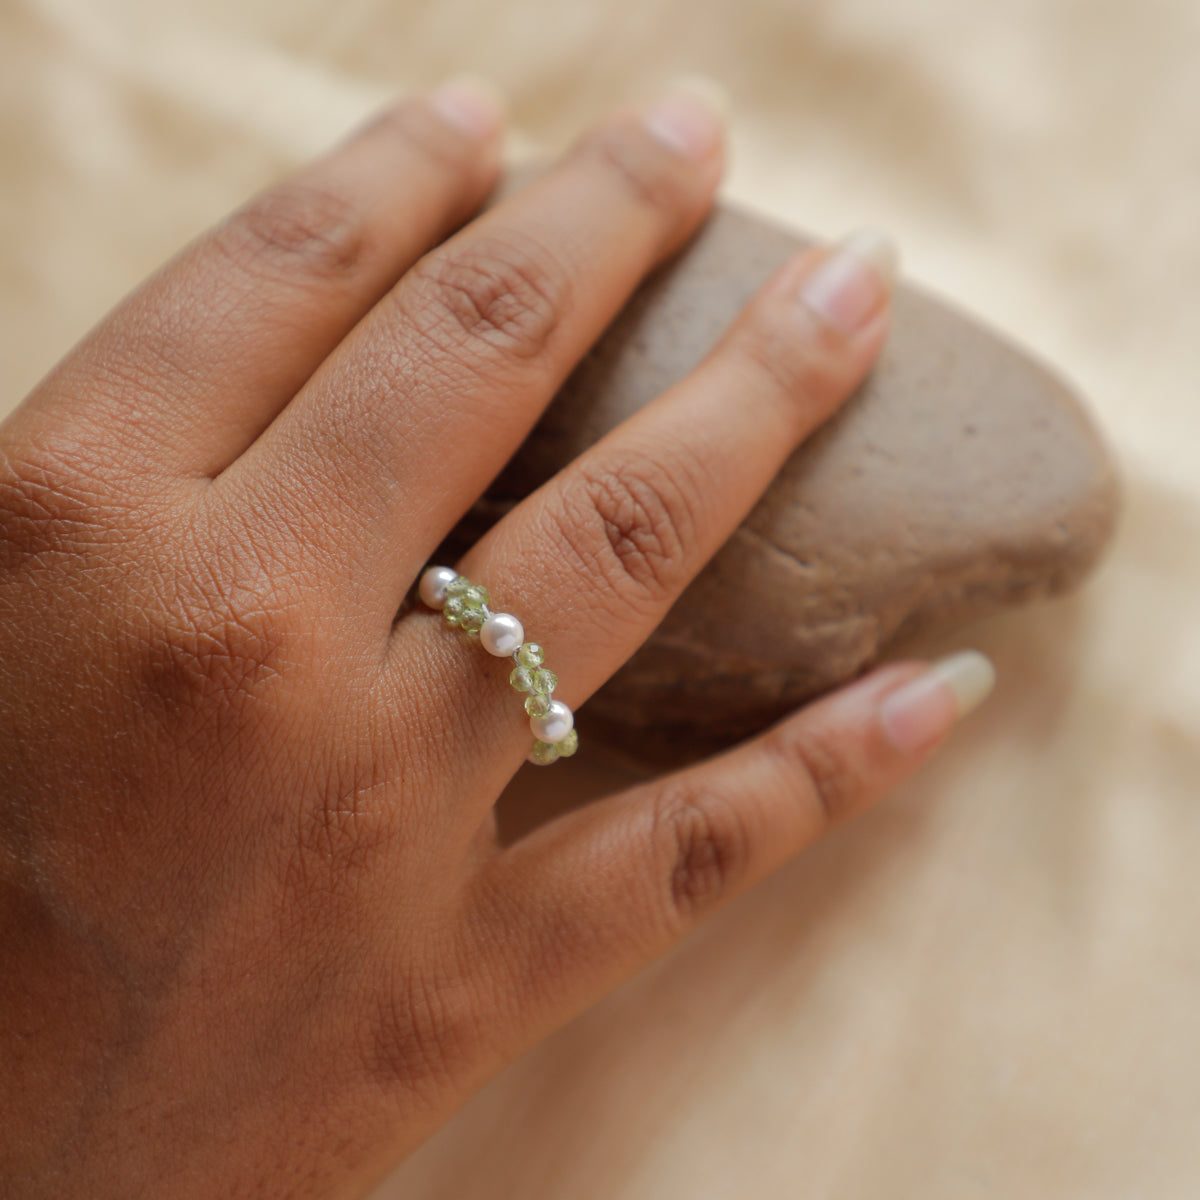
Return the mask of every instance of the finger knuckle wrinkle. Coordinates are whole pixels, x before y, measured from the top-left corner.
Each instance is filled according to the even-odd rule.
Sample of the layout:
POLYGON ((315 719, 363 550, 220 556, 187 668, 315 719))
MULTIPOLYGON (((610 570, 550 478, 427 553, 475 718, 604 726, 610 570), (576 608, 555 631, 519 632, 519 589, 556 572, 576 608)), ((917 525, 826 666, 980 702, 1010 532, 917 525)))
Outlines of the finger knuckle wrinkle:
POLYGON ((552 253, 532 239, 510 234, 503 236, 492 235, 427 255, 413 270, 409 314, 422 335, 432 340, 439 349, 465 359, 472 366, 498 358, 524 360, 539 358, 553 336, 567 302, 569 286, 566 271, 552 253))
POLYGON ((768 752, 774 755, 801 802, 810 805, 817 815, 821 828, 832 827, 851 812, 857 791, 856 779, 848 763, 844 749, 834 734, 816 729, 787 728, 786 724, 767 739, 768 752))
POLYGON ((687 485, 662 464, 633 461, 607 469, 581 471, 577 491, 567 493, 562 535, 573 542, 576 554, 595 564, 607 584, 627 597, 632 590, 657 602, 674 591, 681 578, 695 520, 687 485))
POLYGON ((273 187, 246 204, 222 228, 217 242, 231 257, 269 275, 291 274, 298 268, 324 282, 352 276, 367 257, 367 231, 362 215, 351 201, 325 189, 295 182, 273 187))
POLYGON ((725 797, 701 791, 693 784, 675 783, 661 795, 655 814, 655 822, 666 862, 667 895, 669 918, 682 931, 727 895, 746 870, 749 853, 749 839, 745 822, 734 805, 725 797))

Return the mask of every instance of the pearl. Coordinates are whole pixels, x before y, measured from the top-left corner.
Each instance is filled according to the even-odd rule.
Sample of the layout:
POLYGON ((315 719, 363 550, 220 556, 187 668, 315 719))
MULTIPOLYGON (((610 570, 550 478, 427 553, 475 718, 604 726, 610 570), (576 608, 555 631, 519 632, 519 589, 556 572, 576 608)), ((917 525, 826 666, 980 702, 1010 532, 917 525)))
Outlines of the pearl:
POLYGON ((446 588, 457 576, 457 572, 451 568, 442 566, 431 566, 424 571, 419 582, 418 593, 423 603, 431 609, 442 610, 446 601, 446 588))
POLYGON ((488 616, 480 631, 480 640, 485 649, 491 654, 498 657, 510 656, 519 648, 524 639, 524 630, 522 624, 516 617, 506 613, 493 613, 488 616))
POLYGON ((530 718, 530 728, 535 737, 541 741, 550 744, 556 744, 564 740, 573 729, 574 718, 571 709, 561 700, 551 700, 546 715, 530 718))

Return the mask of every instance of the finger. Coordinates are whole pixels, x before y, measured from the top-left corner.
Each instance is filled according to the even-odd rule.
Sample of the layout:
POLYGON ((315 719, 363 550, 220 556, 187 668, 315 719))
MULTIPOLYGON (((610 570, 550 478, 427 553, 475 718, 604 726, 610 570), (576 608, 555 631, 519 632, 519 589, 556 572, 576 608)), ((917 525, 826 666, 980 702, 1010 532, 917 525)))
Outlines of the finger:
POLYGON ((401 599, 423 561, 511 454, 575 364, 620 308, 642 276, 695 229, 710 203, 721 166, 720 126, 710 105, 689 89, 610 118, 584 138, 557 168, 488 212, 420 262, 335 352, 271 429, 222 479, 231 509, 267 511, 282 498, 303 497, 288 513, 296 554, 337 558, 360 598, 362 578, 381 580, 380 636, 385 639, 401 599))
MULTIPOLYGON (((859 383, 882 345, 888 325, 892 250, 882 236, 864 231, 833 251, 810 251, 785 265, 754 299, 712 353, 692 374, 612 431, 506 516, 466 556, 458 568, 470 579, 488 586, 493 607, 520 617, 528 637, 542 646, 559 682, 555 697, 573 708, 610 676, 650 634, 682 591, 748 513, 791 452, 859 383)), ((503 687, 472 688, 481 705, 475 721, 483 760, 514 767, 513 754, 529 744, 529 731, 521 732, 521 709, 503 687)), ((396 635, 399 655, 407 660, 428 637, 427 618, 400 622, 396 635)), ((446 695, 459 695, 470 683, 464 679, 446 684, 446 695)), ((462 672, 478 675, 480 664, 462 657, 462 672)))
POLYGON ((460 79, 424 96, 411 98, 384 113, 325 156, 258 196, 184 251, 119 307, 36 393, 25 416, 84 426, 103 444, 119 443, 130 461, 146 461, 155 469, 214 475, 247 447, 359 319, 420 255, 464 221, 483 201, 498 172, 501 113, 484 88, 460 79))
POLYGON ((526 1017, 525 1030, 537 1036, 572 1016, 675 944, 703 917, 781 866, 841 821, 882 798, 926 760, 960 718, 980 704, 994 685, 994 670, 985 656, 971 650, 928 668, 911 663, 888 667, 788 718, 761 735, 708 762, 634 788, 559 818, 491 859, 478 878, 481 971, 505 981, 504 1003, 526 1017))

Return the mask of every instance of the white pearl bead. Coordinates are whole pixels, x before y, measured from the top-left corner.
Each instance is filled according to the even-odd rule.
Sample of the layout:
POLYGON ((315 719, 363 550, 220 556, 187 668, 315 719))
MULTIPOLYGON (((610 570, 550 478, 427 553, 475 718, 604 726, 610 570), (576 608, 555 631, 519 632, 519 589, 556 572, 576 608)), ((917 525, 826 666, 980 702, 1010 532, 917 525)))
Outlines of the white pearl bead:
POLYGON ((524 632, 522 624, 516 617, 506 613, 493 613, 487 617, 480 630, 480 640, 485 649, 494 656, 503 657, 511 655, 520 647, 524 640, 524 632))
POLYGON ((574 720, 572 711, 563 701, 551 699, 548 712, 544 716, 530 718, 531 731, 537 739, 550 744, 557 744, 567 737, 573 727, 574 720))
POLYGON ((441 566, 433 566, 426 569, 420 579, 418 590, 420 598, 425 605, 436 610, 442 609, 446 601, 446 586, 456 578, 457 574, 452 568, 441 566))

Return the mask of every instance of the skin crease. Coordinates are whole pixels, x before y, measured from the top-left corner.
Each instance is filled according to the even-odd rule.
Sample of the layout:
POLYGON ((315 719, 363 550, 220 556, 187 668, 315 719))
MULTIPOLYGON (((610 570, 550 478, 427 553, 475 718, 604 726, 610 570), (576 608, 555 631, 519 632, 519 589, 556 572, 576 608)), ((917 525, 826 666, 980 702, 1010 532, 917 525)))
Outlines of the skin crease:
MULTIPOLYGON (((570 369, 647 271, 684 242, 706 214, 722 168, 720 132, 694 102, 674 97, 675 138, 663 136, 671 111, 631 104, 584 135, 554 172, 474 222, 500 163, 500 115, 460 90, 410 98, 186 248, 69 354, 0 430, 0 1106, 0 1193, 15 1197, 357 1197, 446 1120, 495 1072, 675 943, 699 919, 889 790, 924 760, 891 746, 877 721, 880 700, 924 671, 922 663, 887 667, 717 759, 564 816, 510 848, 497 846, 491 806, 530 748, 528 724, 495 661, 422 609, 394 617, 438 541, 517 446, 570 369)), ((698 372, 607 438, 493 529, 462 563, 541 641, 573 709, 618 668, 752 505, 788 452, 854 389, 886 337, 888 294, 878 276, 861 326, 842 332, 800 299, 828 249, 784 265, 698 372)))

